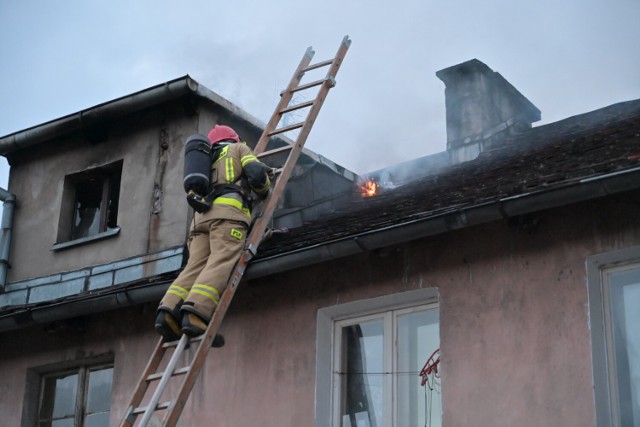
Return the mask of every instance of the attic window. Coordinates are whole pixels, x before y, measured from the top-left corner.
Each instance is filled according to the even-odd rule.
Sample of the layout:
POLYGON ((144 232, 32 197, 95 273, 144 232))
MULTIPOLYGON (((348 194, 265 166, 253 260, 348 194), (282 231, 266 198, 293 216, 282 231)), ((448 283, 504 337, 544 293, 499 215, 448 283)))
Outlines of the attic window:
POLYGON ((53 249, 61 249, 69 246, 69 243, 83 243, 100 238, 117 234, 119 230, 117 224, 121 177, 123 161, 119 161, 100 167, 69 175, 65 178, 64 191, 57 239, 59 243, 55 245, 53 249))

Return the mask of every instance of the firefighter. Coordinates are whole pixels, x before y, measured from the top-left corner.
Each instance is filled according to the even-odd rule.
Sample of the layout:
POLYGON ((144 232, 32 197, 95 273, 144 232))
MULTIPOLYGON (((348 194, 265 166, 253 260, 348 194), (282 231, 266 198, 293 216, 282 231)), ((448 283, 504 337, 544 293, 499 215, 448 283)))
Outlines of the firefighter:
MULTIPOLYGON (((196 212, 190 228, 188 239, 189 258, 186 266, 168 289, 160 303, 155 324, 156 331, 168 341, 179 339, 182 333, 193 337, 204 333, 223 292, 232 271, 242 252, 248 228, 251 222, 251 216, 248 198, 251 188, 258 196, 265 197, 269 192, 271 169, 259 161, 251 150, 231 127, 216 124, 207 135, 212 146, 211 183, 213 190, 205 199, 210 206, 205 213, 196 212)), ((217 335, 213 346, 223 346, 224 339, 217 335)))

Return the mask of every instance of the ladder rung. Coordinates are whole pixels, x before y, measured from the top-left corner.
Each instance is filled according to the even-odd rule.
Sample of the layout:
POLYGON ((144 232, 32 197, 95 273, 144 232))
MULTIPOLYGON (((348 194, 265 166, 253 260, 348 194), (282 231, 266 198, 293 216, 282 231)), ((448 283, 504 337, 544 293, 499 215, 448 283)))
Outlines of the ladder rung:
POLYGON ((295 146, 291 145, 285 145, 287 146, 280 147, 272 150, 266 151, 257 155, 258 158, 262 158, 274 155, 282 152, 290 150, 295 146))
MULTIPOLYGON (((189 371, 190 367, 185 367, 175 370, 172 374, 172 376, 176 376, 185 374, 189 371)), ((156 373, 148 376, 146 381, 154 381, 160 379, 164 373, 165 372, 159 372, 161 373, 156 373)))
MULTIPOLYGON (((170 341, 162 344, 162 347, 165 348, 176 347, 180 341, 181 340, 177 340, 173 341, 170 341)), ((189 344, 194 343, 195 343, 202 340, 203 336, 201 334, 200 336, 194 337, 189 339, 189 344)))
POLYGON ((300 128, 306 123, 304 122, 300 122, 286 127, 280 128, 268 133, 268 136, 272 136, 283 133, 300 128))
POLYGON ((330 59, 330 60, 323 61, 315 64, 310 65, 302 70, 302 72, 305 72, 319 68, 329 65, 331 65, 334 61, 334 59, 330 59))
POLYGON ((329 78, 325 78, 312 82, 302 85, 292 89, 291 90, 292 93, 308 89, 315 86, 318 86, 326 82, 330 83, 331 87, 335 86, 335 80, 330 77, 329 78))
MULTIPOLYGON (((164 410, 170 407, 171 401, 166 401, 168 402, 158 403, 155 408, 154 411, 159 410, 164 410)), ((135 408, 132 412, 133 415, 138 415, 144 413, 147 409, 147 407, 138 407, 140 408, 135 408)))
POLYGON ((311 100, 313 101, 309 101, 299 104, 295 104, 297 105, 287 107, 279 112, 281 113, 279 114, 283 114, 300 109, 309 107, 313 105, 315 101, 316 100, 311 100))

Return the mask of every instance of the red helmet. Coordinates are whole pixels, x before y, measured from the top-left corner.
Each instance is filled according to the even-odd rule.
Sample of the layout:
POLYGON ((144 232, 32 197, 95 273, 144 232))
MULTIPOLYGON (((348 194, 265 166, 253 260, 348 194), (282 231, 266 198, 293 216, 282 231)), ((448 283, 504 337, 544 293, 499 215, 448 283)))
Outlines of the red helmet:
POLYGON ((209 139, 211 144, 214 144, 220 141, 227 140, 232 140, 236 142, 240 142, 240 139, 238 135, 231 127, 223 125, 215 125, 208 134, 209 139))

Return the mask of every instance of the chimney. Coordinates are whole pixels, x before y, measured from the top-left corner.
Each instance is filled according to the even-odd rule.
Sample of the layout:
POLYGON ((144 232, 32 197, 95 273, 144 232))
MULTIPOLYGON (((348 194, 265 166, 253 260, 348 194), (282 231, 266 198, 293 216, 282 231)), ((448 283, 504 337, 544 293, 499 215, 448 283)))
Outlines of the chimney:
POLYGON ((491 139, 501 138, 531 128, 532 123, 541 119, 541 111, 499 74, 477 59, 468 61, 436 72, 436 76, 445 83, 446 122, 447 128, 447 149, 453 164, 475 159, 491 139))

